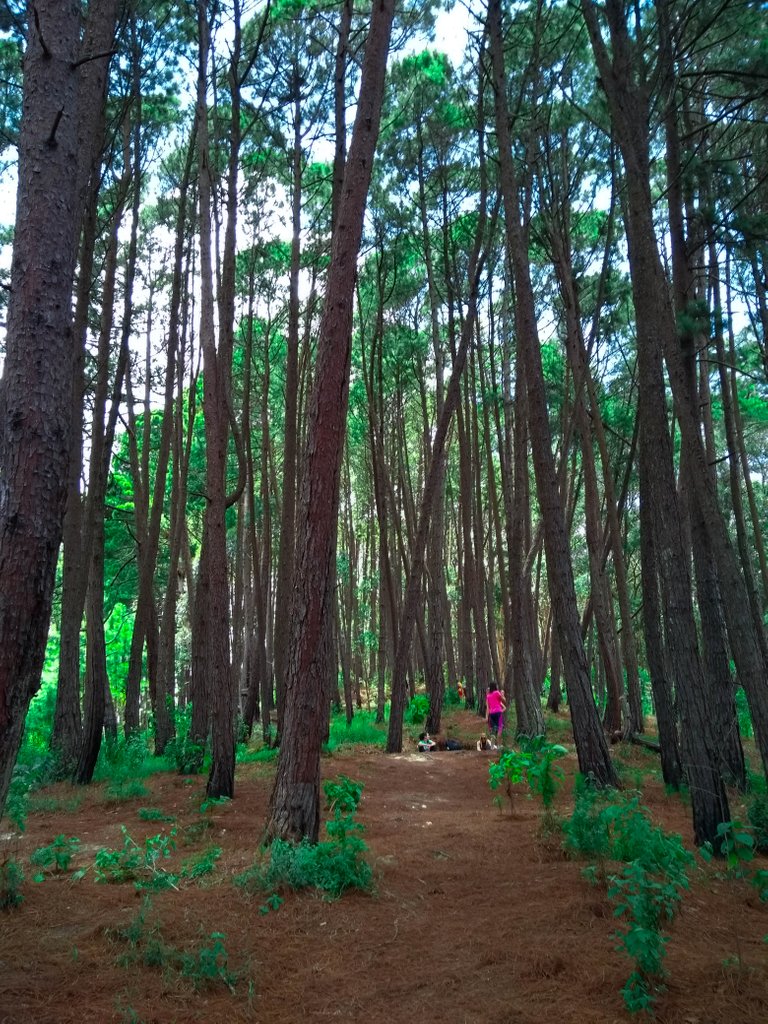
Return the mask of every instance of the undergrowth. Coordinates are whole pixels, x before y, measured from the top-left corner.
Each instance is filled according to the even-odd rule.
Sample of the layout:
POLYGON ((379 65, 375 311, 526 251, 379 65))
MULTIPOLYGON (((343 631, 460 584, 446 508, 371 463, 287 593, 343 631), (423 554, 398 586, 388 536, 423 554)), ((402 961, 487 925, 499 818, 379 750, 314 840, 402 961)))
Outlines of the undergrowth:
POLYGON ((226 934, 215 930, 190 949, 180 949, 165 942, 156 916, 152 914, 152 903, 150 897, 145 897, 141 907, 125 927, 106 930, 109 938, 127 947, 117 962, 122 966, 129 967, 140 965, 180 977, 189 981, 197 991, 214 988, 222 985, 235 995, 237 985, 246 977, 246 969, 235 969, 230 962, 230 955, 225 945, 226 934))
POLYGON ((614 791, 597 791, 582 783, 577 792, 573 814, 563 825, 566 850, 594 861, 585 871, 586 877, 595 884, 603 884, 614 907, 614 916, 623 921, 616 933, 620 948, 634 961, 634 967, 621 991, 629 1011, 651 1011, 658 995, 664 991, 664 960, 668 938, 662 927, 674 918, 685 890, 689 887, 688 873, 694 857, 684 846, 680 837, 666 832, 651 822, 649 812, 640 804, 638 796, 626 796, 614 791))
MULTIPOLYGON (((327 809, 332 813, 325 826, 328 839, 314 844, 305 839, 296 844, 277 838, 252 867, 235 878, 235 884, 246 891, 273 892, 282 889, 294 890, 313 888, 335 899, 348 889, 370 890, 372 883, 372 869, 365 857, 367 846, 361 836, 364 826, 353 818, 361 797, 363 784, 341 775, 337 779, 325 781, 324 788, 327 809)), ((277 909, 278 903, 270 909, 277 909)))
MULTIPOLYGON (((494 791, 503 786, 509 801, 511 813, 514 806, 514 793, 512 786, 522 782, 528 784, 530 795, 540 798, 545 811, 546 825, 551 824, 553 818, 552 807, 556 794, 564 779, 563 769, 554 762, 566 755, 567 749, 560 745, 547 743, 542 736, 521 742, 521 750, 505 750, 497 761, 489 764, 489 785, 494 791)), ((501 797, 496 797, 496 801, 501 808, 501 797)))

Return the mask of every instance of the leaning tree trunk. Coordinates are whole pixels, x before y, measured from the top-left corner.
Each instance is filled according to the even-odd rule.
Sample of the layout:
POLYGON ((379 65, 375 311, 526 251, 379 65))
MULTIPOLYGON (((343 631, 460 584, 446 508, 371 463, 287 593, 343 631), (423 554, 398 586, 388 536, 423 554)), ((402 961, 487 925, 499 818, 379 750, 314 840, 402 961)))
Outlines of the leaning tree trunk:
POLYGON ((671 438, 668 430, 662 352, 665 334, 676 329, 665 313, 669 307, 667 283, 660 263, 654 233, 650 183, 647 94, 644 86, 635 86, 629 77, 632 67, 631 48, 622 8, 618 0, 607 0, 606 7, 614 54, 610 56, 601 33, 595 5, 589 0, 581 1, 595 56, 604 81, 627 177, 627 230, 631 278, 638 333, 638 371, 641 396, 639 462, 641 500, 649 501, 646 528, 650 528, 657 564, 666 632, 668 660, 674 679, 681 722, 681 752, 691 791, 696 842, 716 841, 718 824, 729 819, 728 800, 719 770, 717 745, 711 731, 707 709, 701 699, 705 684, 698 649, 689 575, 673 469, 671 438))
POLYGON ((518 343, 523 355, 529 407, 528 415, 535 474, 544 532, 544 543, 555 623, 558 633, 580 770, 598 785, 619 785, 592 694, 588 667, 582 639, 568 536, 551 445, 548 414, 533 292, 527 260, 528 247, 520 219, 517 178, 512 156, 504 61, 500 0, 489 0, 488 23, 493 71, 494 94, 507 248, 514 276, 516 299, 515 315, 518 343))
POLYGON ((349 389, 352 309, 357 262, 383 99, 385 73, 395 0, 381 0, 373 9, 365 52, 357 109, 332 247, 326 298, 318 342, 315 380, 308 411, 307 439, 301 491, 291 623, 284 728, 267 829, 269 836, 317 841, 319 826, 320 749, 326 722, 323 704, 327 698, 327 619, 332 613, 334 569, 340 472, 349 389))

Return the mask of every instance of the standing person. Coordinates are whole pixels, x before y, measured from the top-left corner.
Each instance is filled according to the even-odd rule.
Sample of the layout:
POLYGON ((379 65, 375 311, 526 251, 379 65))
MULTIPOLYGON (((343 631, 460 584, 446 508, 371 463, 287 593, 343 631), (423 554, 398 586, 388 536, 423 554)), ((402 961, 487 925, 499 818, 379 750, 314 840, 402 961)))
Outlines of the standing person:
POLYGON ((488 726, 492 739, 495 737, 495 742, 497 746, 501 744, 501 736, 504 724, 503 714, 506 710, 506 702, 504 696, 498 689, 497 684, 494 682, 490 684, 487 699, 488 726))

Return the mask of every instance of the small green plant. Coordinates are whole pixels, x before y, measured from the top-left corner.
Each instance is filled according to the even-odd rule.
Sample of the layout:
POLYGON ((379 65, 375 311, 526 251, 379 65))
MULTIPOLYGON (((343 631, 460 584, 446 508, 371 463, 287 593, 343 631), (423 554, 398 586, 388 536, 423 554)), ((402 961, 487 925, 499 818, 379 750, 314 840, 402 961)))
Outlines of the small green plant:
POLYGON ((554 762, 567 753, 566 748, 555 744, 547 744, 541 737, 527 742, 521 751, 508 750, 501 754, 499 761, 489 764, 489 783, 492 791, 504 786, 510 805, 510 811, 513 811, 513 785, 524 782, 528 784, 531 794, 540 798, 545 809, 549 815, 556 794, 564 778, 564 771, 554 762))
POLYGON ((565 849, 595 860, 584 872, 592 882, 607 882, 608 897, 615 905, 614 915, 624 920, 616 934, 621 948, 634 962, 634 968, 622 990, 626 1007, 632 1012, 651 1010, 658 994, 663 991, 665 974, 663 962, 667 940, 661 926, 674 918, 684 892, 688 887, 688 870, 694 856, 683 845, 681 838, 653 825, 647 810, 641 806, 637 796, 627 798, 614 791, 598 792, 582 782, 579 786, 572 816, 563 826, 565 849), (618 861, 624 865, 620 871, 609 872, 607 864, 618 861))
POLYGON ((181 877, 196 880, 211 874, 214 870, 217 862, 221 856, 222 852, 221 847, 215 846, 210 846, 205 850, 184 862, 181 873, 181 877))
POLYGON ((161 864, 175 850, 177 829, 173 827, 167 835, 162 833, 146 838, 142 844, 137 843, 130 834, 125 826, 121 825, 123 840, 122 848, 115 850, 104 848, 97 851, 95 859, 96 881, 117 884, 133 880, 141 887, 154 880, 155 886, 164 887, 162 882, 157 882, 157 876, 163 873, 161 864))
POLYGON ((37 848, 30 857, 31 864, 44 870, 37 872, 32 879, 37 882, 42 881, 47 871, 58 873, 66 872, 69 868, 72 859, 79 852, 80 840, 76 837, 68 837, 60 833, 51 844, 37 848))
POLYGON ((24 898, 21 888, 24 880, 24 870, 15 858, 6 858, 0 861, 0 910, 9 911, 19 907, 24 898))
POLYGON ((283 903, 285 900, 276 893, 272 893, 266 900, 264 904, 260 906, 259 911, 260 914, 265 915, 272 911, 276 911, 283 903))
POLYGON ((241 975, 230 968, 229 955, 224 943, 226 935, 220 932, 212 932, 207 943, 203 943, 199 948, 178 954, 180 974, 184 977, 191 980, 196 990, 214 986, 218 983, 223 983, 233 995, 241 975))
POLYGON ((423 725, 430 708, 430 701, 428 695, 424 694, 415 694, 407 706, 405 713, 405 720, 412 725, 423 725))
POLYGON ((662 922, 673 920, 682 896, 681 889, 675 882, 651 873, 637 859, 626 865, 621 873, 610 878, 608 894, 615 906, 614 916, 626 919, 626 926, 617 932, 621 948, 635 963, 635 968, 629 976, 622 990, 626 1007, 632 1012, 651 1009, 657 995, 664 990, 663 980, 666 974, 663 964, 668 938, 661 931, 662 922))
POLYGON ((755 839, 751 829, 737 819, 732 821, 722 822, 718 825, 716 845, 721 856, 725 858, 727 872, 734 877, 746 877, 748 866, 755 857, 756 847, 755 839))
POLYGON ((243 973, 231 969, 228 952, 224 944, 225 936, 222 932, 212 932, 200 945, 189 950, 180 950, 164 942, 157 918, 152 915, 152 903, 150 897, 146 896, 141 907, 125 927, 108 930, 107 934, 112 939, 125 944, 128 948, 127 953, 118 960, 124 966, 132 966, 137 963, 175 973, 191 981, 196 989, 223 984, 233 993, 243 973))

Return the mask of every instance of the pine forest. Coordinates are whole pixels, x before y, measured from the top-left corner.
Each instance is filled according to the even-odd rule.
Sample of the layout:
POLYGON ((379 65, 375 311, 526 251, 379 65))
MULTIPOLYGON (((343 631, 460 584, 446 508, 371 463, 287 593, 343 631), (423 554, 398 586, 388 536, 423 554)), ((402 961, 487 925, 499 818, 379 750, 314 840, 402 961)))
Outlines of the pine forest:
POLYGON ((0 7, 0 1024, 395 1021, 426 1013, 467 1022, 610 1024, 633 1017, 668 1024, 765 1024, 768 997, 768 5, 758 0, 4 0, 0 7))

